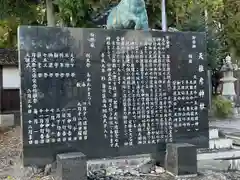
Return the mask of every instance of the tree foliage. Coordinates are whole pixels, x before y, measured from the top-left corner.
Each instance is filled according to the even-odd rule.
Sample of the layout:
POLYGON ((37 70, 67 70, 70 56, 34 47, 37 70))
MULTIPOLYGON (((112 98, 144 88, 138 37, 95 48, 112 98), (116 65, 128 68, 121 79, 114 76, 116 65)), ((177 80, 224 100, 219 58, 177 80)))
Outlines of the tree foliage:
POLYGON ((209 67, 212 69, 217 69, 221 63, 223 55, 222 52, 222 44, 220 38, 220 33, 221 29, 219 27, 219 21, 218 17, 221 5, 221 1, 217 0, 211 0, 213 1, 207 0, 169 0, 168 5, 171 9, 172 13, 168 20, 170 19, 169 25, 175 27, 181 31, 205 32, 207 36, 207 56, 209 67))
POLYGON ((21 24, 27 25, 36 24, 43 24, 44 19, 43 18, 45 13, 41 7, 41 5, 39 5, 35 4, 30 1, 24 0, 20 1, 16 0, 0 0, 0 9, 1 7, 0 16, 1 20, 0 21, 0 48, 11 48, 16 47, 17 43, 16 41, 17 39, 17 27, 21 24))
POLYGON ((147 14, 148 12, 149 26, 152 28, 156 28, 161 27, 161 1, 157 0, 147 0, 146 2, 147 14))
POLYGON ((93 11, 92 4, 94 3, 90 0, 58 0, 57 2, 59 9, 58 17, 61 19, 59 19, 63 25, 71 27, 92 27, 93 25, 91 22, 91 14, 93 11))
POLYGON ((239 1, 233 0, 223 0, 223 6, 221 10, 221 13, 219 17, 219 20, 222 25, 223 29, 222 34, 222 42, 225 48, 225 50, 231 52, 232 57, 236 60, 237 59, 240 57, 240 5, 239 1))

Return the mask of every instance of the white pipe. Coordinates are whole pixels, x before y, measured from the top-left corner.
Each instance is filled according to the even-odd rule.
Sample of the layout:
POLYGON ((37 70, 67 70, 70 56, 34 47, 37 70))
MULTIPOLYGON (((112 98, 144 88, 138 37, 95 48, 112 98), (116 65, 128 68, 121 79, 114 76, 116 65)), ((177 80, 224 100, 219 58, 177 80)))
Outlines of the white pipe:
POLYGON ((162 31, 165 31, 163 32, 167 31, 167 24, 166 11, 166 7, 165 0, 162 0, 162 31))

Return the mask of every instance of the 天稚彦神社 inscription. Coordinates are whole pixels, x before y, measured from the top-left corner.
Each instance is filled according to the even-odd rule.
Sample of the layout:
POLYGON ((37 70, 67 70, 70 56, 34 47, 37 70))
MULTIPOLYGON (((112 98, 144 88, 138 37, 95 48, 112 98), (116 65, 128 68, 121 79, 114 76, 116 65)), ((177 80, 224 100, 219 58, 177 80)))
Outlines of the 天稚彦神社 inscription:
POLYGON ((155 152, 156 148, 170 142, 183 142, 192 143, 202 147, 208 147, 208 123, 207 119, 208 107, 208 91, 205 37, 203 33, 162 32, 150 31, 149 36, 145 38, 146 32, 141 38, 141 31, 91 29, 44 27, 19 27, 18 39, 19 43, 19 57, 21 76, 21 109, 22 113, 24 165, 32 164, 43 165, 50 162, 57 153, 76 151, 82 152, 90 158, 95 158, 155 152), (129 31, 134 36, 128 36, 129 31))

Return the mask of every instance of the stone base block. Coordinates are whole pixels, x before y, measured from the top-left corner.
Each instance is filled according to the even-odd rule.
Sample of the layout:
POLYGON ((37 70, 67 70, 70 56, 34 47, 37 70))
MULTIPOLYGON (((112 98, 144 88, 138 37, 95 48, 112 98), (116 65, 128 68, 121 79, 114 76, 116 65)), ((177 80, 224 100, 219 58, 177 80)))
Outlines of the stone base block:
POLYGON ((76 152, 74 153, 58 154, 57 157, 57 161, 56 176, 57 180, 87 180, 87 159, 85 155, 83 153, 79 152, 76 152))
POLYGON ((176 176, 183 176, 196 175, 197 173, 197 150, 195 146, 190 144, 184 143, 175 143, 177 144, 171 143, 173 144, 167 144, 167 149, 165 161, 165 167, 167 172, 169 172, 169 174, 176 176))
POLYGON ((210 129, 209 132, 209 139, 214 139, 219 138, 219 133, 218 129, 210 129))
POLYGON ((233 141, 232 139, 224 138, 226 139, 220 138, 216 139, 210 139, 209 142, 209 149, 229 149, 233 148, 233 141))
POLYGON ((14 126, 14 114, 0 114, 0 127, 4 127, 2 128, 14 126))

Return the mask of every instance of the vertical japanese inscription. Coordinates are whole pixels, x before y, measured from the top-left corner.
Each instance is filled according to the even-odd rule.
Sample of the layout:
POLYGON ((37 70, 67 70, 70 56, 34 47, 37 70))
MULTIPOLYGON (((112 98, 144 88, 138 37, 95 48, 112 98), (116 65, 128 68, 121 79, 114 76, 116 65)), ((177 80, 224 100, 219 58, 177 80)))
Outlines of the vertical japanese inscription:
MULTIPOLYGON (((75 58, 73 53, 53 52, 49 53, 41 52, 27 52, 24 58, 25 60, 25 66, 32 74, 32 89, 28 88, 26 91, 27 97, 27 112, 32 115, 32 119, 28 119, 28 144, 40 144, 62 142, 68 142, 80 140, 87 140, 87 109, 90 104, 91 106, 91 76, 89 72, 86 75, 86 82, 78 82, 75 84, 71 83, 76 79, 75 66, 75 58), (67 91, 75 92, 77 88, 87 88, 87 101, 78 101, 73 107, 57 107, 43 106, 42 101, 44 97, 44 93, 42 93, 41 85, 49 82, 51 87, 47 90, 50 92, 62 91, 57 88, 58 82, 72 84, 67 91)), ((86 67, 90 67, 90 55, 86 53, 85 59, 86 63, 86 67)), ((62 98, 61 96, 56 98, 62 98)))
POLYGON ((117 60, 117 56, 114 52, 119 46, 118 42, 114 41, 110 36, 107 36, 105 40, 106 40, 106 52, 102 52, 101 55, 101 69, 102 75, 101 75, 102 97, 102 115, 104 130, 104 137, 108 139, 109 139, 110 147, 119 147, 119 134, 118 113, 118 102, 117 98, 118 94, 117 89, 117 83, 119 86, 119 60, 117 60))
POLYGON ((135 144, 155 144, 161 141, 168 142, 172 142, 172 101, 170 93, 171 89, 170 55, 165 52, 170 48, 170 41, 168 36, 160 38, 151 38, 144 41, 131 41, 127 40, 122 36, 117 36, 115 37, 105 36, 106 46, 106 51, 101 53, 101 71, 102 113, 102 118, 104 130, 104 137, 110 140, 110 147, 119 147, 119 133, 121 128, 124 136, 122 141, 124 146, 132 146, 135 144), (122 123, 119 126, 119 117, 122 123), (122 103, 122 107, 117 106, 122 103), (120 88, 120 92, 116 90, 120 88))
POLYGON ((204 91, 205 86, 206 74, 205 66, 206 62, 204 58, 204 53, 202 52, 204 47, 197 47, 198 41, 202 40, 196 37, 198 36, 192 35, 189 50, 189 54, 184 54, 187 63, 182 63, 182 71, 184 71, 185 77, 179 77, 172 81, 173 97, 173 111, 174 109, 173 118, 174 128, 175 132, 179 131, 187 133, 188 132, 200 132, 200 119, 203 112, 206 108, 205 99, 205 89, 204 91), (186 71, 187 67, 191 70, 186 71))

